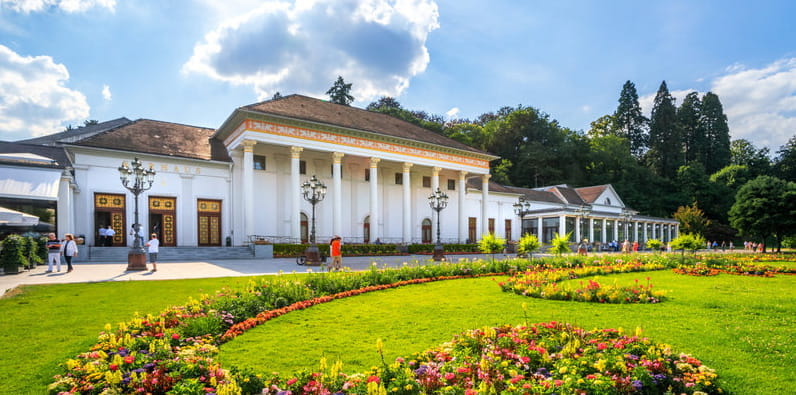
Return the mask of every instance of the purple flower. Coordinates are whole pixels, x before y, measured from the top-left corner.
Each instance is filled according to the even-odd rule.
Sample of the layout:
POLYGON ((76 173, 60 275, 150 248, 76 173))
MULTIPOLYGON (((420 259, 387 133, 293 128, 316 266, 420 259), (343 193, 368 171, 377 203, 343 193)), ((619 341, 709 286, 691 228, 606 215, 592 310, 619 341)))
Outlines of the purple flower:
POLYGON ((419 377, 420 376, 424 375, 427 371, 428 369, 426 365, 421 365, 420 367, 414 370, 414 374, 419 377))
POLYGON ((642 389, 643 385, 641 381, 637 380, 633 380, 631 384, 633 388, 637 391, 639 391, 642 389))

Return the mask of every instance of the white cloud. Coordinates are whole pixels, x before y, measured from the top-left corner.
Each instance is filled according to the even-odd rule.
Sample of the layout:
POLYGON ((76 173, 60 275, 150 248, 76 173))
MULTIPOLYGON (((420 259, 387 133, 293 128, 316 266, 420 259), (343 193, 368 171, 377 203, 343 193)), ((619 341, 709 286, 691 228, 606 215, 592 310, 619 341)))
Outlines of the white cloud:
POLYGON ((448 118, 449 119, 453 119, 459 114, 460 110, 458 107, 453 107, 445 113, 448 118))
POLYGON ((68 13, 75 13, 84 12, 91 8, 98 7, 106 8, 111 11, 115 11, 116 0, 5 0, 0 2, 0 8, 9 9, 13 11, 24 13, 41 12, 53 8, 59 9, 68 13))
POLYGON ((272 1, 263 3, 243 15, 227 19, 195 45, 193 55, 183 66, 183 72, 202 74, 214 79, 237 85, 250 85, 261 99, 269 97, 275 92, 290 93, 294 92, 323 97, 338 75, 353 85, 351 94, 360 102, 373 100, 381 96, 398 96, 407 88, 412 77, 424 71, 429 61, 429 55, 425 45, 428 34, 439 26, 437 5, 431 0, 298 0, 294 2, 272 1))
POLYGON ((749 140, 758 147, 768 147, 773 153, 796 133, 796 58, 780 59, 760 69, 749 69, 738 64, 727 69, 727 74, 713 80, 711 89, 721 99, 729 124, 733 139, 743 138, 749 140))
POLYGON ((107 101, 111 101, 112 99, 112 94, 110 90, 109 85, 105 84, 104 86, 103 84, 102 95, 103 99, 107 101))
POLYGON ((77 122, 88 118, 90 108, 83 93, 64 87, 64 83, 69 80, 69 73, 64 65, 55 63, 50 56, 21 56, 5 46, 0 45, 0 140, 13 140, 42 135, 60 131, 66 122, 77 122))

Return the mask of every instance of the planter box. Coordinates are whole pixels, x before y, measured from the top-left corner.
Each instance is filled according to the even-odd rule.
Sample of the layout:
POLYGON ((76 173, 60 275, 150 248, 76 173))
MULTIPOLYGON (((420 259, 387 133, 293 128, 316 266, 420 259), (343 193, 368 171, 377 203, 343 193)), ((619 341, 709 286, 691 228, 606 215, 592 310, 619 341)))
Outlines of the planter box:
POLYGON ((24 267, 20 265, 16 264, 12 264, 14 265, 5 265, 3 266, 4 272, 4 274, 17 274, 23 271, 24 267))

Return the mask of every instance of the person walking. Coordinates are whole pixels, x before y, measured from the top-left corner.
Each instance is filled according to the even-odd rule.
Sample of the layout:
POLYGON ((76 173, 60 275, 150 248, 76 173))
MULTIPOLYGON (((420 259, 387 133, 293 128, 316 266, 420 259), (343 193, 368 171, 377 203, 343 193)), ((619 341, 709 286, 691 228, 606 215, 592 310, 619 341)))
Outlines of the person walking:
POLYGON ((105 226, 104 225, 99 227, 98 234, 98 239, 95 245, 99 247, 102 246, 106 246, 107 242, 107 230, 105 226))
POLYGON ((73 271, 72 260, 73 258, 78 256, 78 250, 77 245, 72 234, 68 233, 65 236, 65 240, 62 248, 62 252, 67 264, 67 273, 73 271))
POLYGON ((105 246, 110 247, 113 245, 113 238, 115 235, 115 230, 110 226, 112 225, 108 225, 105 233, 105 246))
POLYGON ((342 269, 341 237, 336 235, 335 235, 330 242, 330 256, 332 257, 331 268, 333 270, 338 271, 342 269))
POLYGON ((55 233, 48 233, 48 240, 46 244, 46 247, 48 251, 48 270, 44 273, 53 273, 53 264, 55 264, 58 272, 62 271, 61 270, 61 241, 57 239, 55 233))
POLYGON ((625 239, 623 243, 622 244, 622 253, 629 253, 630 251, 631 245, 628 239, 625 239))
POLYGON ((159 248, 159 241, 156 233, 152 233, 149 241, 145 245, 148 249, 150 263, 151 263, 153 267, 151 271, 156 273, 157 269, 156 265, 158 256, 159 248))
POLYGON ((583 239, 579 244, 577 248, 577 254, 582 256, 586 256, 587 254, 587 250, 588 246, 587 245, 588 241, 587 239, 583 239))
POLYGON ((634 241, 632 245, 632 248, 633 252, 638 252, 639 248, 639 244, 638 241, 634 241))

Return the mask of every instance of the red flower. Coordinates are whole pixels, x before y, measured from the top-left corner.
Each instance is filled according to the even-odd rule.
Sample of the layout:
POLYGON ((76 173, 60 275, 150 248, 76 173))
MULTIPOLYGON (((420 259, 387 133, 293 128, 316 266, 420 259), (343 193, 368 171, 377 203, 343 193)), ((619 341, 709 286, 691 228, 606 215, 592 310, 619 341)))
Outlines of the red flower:
POLYGON ((171 338, 175 340, 178 340, 180 338, 180 334, 176 333, 172 334, 171 338))
POLYGON ((135 360, 135 357, 133 356, 128 356, 124 357, 124 362, 128 364, 132 364, 135 360))
POLYGON ((370 383, 371 382, 379 383, 380 382, 380 378, 378 376, 372 375, 367 378, 366 382, 370 383))
POLYGON ((116 364, 110 364, 109 366, 109 370, 114 371, 118 370, 118 365, 116 364))

